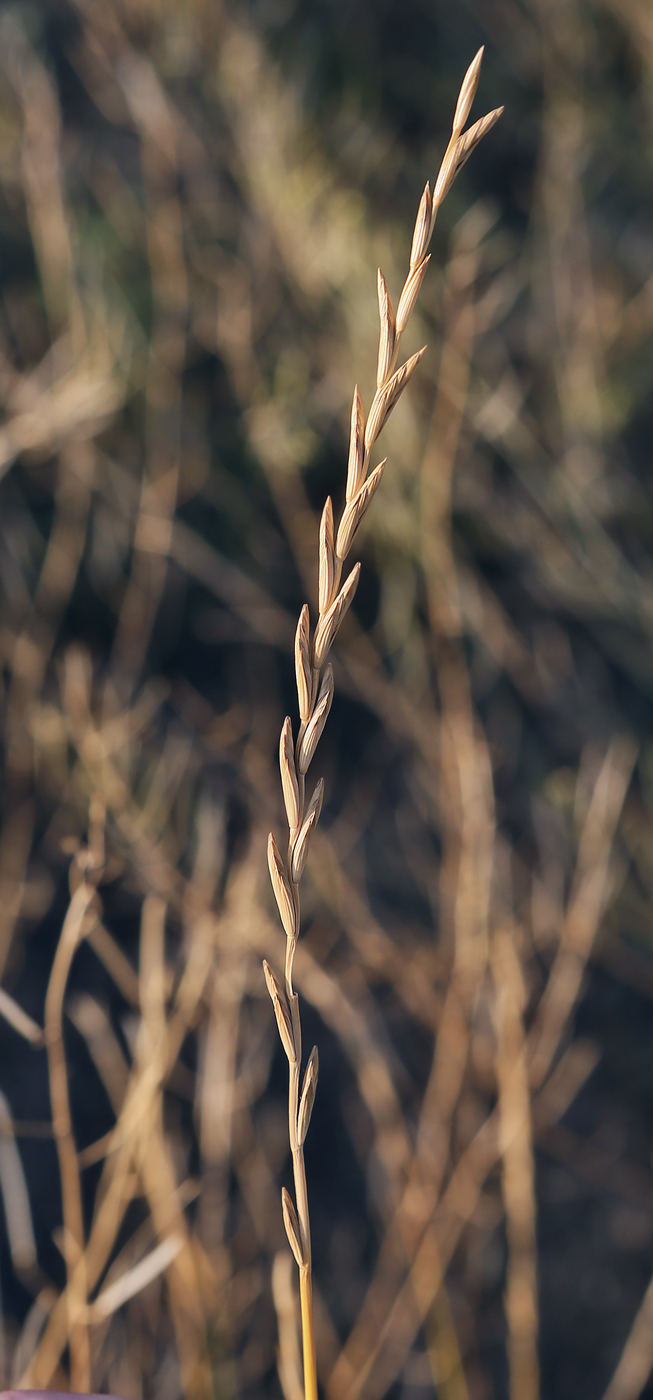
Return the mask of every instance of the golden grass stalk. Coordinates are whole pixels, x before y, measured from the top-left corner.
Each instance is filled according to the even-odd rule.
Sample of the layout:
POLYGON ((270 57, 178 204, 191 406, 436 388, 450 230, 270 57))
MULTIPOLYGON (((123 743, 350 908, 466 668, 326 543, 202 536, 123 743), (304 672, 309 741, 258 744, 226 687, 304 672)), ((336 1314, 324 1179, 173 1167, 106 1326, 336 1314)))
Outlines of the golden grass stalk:
POLYGON ((322 784, 318 784, 307 810, 305 786, 306 775, 326 723, 333 696, 333 672, 326 659, 359 583, 360 563, 341 582, 343 566, 381 478, 385 463, 379 464, 369 476, 370 455, 386 423, 425 352, 426 346, 396 369, 401 338, 415 305, 428 262, 428 250, 437 212, 463 164, 504 109, 495 110, 464 131, 478 83, 483 52, 481 48, 465 75, 456 107, 451 137, 431 196, 428 182, 419 205, 412 239, 410 265, 395 314, 386 281, 379 268, 378 287, 380 325, 376 391, 366 419, 358 385, 353 396, 345 510, 336 532, 331 499, 326 502, 320 527, 318 617, 311 641, 309 607, 303 606, 297 628, 295 650, 298 705, 301 723, 294 744, 291 719, 287 716, 281 732, 280 767, 289 830, 285 863, 272 833, 269 838, 268 857, 271 881, 287 940, 284 989, 266 962, 264 968, 282 1042, 289 1064, 289 1139, 292 1156, 296 1207, 285 1189, 282 1198, 284 1223, 291 1248, 299 1268, 303 1347, 305 1400, 318 1400, 312 1297, 311 1240, 304 1152, 304 1141, 317 1086, 317 1051, 312 1051, 300 1097, 302 1049, 299 1003, 293 980, 294 959, 300 928, 300 882, 322 802, 322 784))

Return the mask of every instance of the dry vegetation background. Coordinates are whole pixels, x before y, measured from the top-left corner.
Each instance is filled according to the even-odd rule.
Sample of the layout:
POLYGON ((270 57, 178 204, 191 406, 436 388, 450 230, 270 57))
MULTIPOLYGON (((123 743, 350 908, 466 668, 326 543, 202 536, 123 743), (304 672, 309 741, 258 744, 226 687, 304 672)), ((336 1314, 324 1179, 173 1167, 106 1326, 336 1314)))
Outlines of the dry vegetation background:
POLYGON ((326 1400, 632 1399, 652 1394, 653 1334, 653 483, 653 11, 648 0, 229 0, 25 0, 0 12, 0 622, 3 785, 0 830, 0 1145, 2 1322, 0 1368, 5 1385, 108 1390, 132 1400, 280 1396, 300 1400, 294 1286, 278 1196, 289 1176, 283 1055, 260 968, 263 955, 280 965, 284 946, 266 875, 266 833, 283 825, 277 754, 280 723, 293 706, 292 637, 302 601, 314 603, 317 524, 326 492, 343 499, 350 394, 356 379, 370 402, 377 341, 376 264, 398 295, 420 193, 445 148, 459 82, 479 43, 488 45, 474 117, 504 102, 505 116, 466 167, 439 218, 422 302, 407 350, 430 347, 384 438, 389 465, 365 527, 362 582, 335 649, 336 696, 317 764, 327 795, 304 882, 304 930, 296 965, 307 1046, 319 1044, 321 1081, 306 1150, 314 1239, 318 1371, 326 1400))

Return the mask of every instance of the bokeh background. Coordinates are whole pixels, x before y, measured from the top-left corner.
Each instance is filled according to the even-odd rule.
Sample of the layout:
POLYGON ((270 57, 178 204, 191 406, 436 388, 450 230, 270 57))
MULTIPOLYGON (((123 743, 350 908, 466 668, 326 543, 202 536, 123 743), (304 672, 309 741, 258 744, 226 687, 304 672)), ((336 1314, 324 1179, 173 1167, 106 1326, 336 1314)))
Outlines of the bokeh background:
POLYGON ((371 402, 377 347, 376 265, 399 295, 422 186, 438 172, 463 74, 480 43, 487 46, 473 118, 503 103, 506 113, 465 167, 436 222, 432 262, 406 348, 430 347, 384 435, 389 464, 361 538, 362 582, 335 649, 336 699, 315 766, 326 782, 325 807, 304 880, 304 931, 296 965, 307 1044, 319 1044, 320 1084, 306 1152, 314 1236, 318 1369, 326 1400, 601 1400, 653 1396, 653 482, 653 9, 642 0, 70 0, 24 0, 0 9, 0 600, 2 790, 0 832, 0 1259, 3 1383, 111 1391, 130 1400, 300 1398, 294 1277, 281 1224, 280 1186, 288 1180, 284 1059, 260 969, 263 955, 279 966, 284 951, 263 855, 268 829, 284 829, 276 752, 282 719, 295 713, 291 640, 301 603, 315 600, 317 525, 326 493, 342 503, 353 382, 371 402))

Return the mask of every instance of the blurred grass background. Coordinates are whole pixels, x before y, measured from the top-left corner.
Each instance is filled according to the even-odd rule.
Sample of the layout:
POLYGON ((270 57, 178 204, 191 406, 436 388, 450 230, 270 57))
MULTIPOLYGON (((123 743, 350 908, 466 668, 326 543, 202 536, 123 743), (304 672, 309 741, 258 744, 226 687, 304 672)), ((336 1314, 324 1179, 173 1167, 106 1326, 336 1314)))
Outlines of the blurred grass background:
POLYGON ((319 1377, 328 1400, 443 1400, 632 1399, 653 1394, 653 945, 653 493, 653 13, 647 0, 403 0, 110 0, 22 1, 0 12, 0 620, 3 780, 0 831, 0 1137, 3 1383, 112 1391, 128 1400, 299 1395, 293 1286, 278 1197, 288 1173, 283 1061, 259 963, 284 954, 265 873, 264 840, 283 821, 276 754, 282 717, 294 711, 291 638, 302 601, 315 599, 317 523, 326 492, 342 503, 350 397, 356 379, 369 405, 376 367, 376 265, 398 295, 423 182, 437 173, 463 73, 481 42, 487 47, 474 117, 505 103, 505 115, 465 168, 436 223, 432 261, 408 349, 430 348, 387 430, 388 467, 362 540, 363 576, 336 653, 336 698, 319 757, 327 798, 306 874, 305 927, 297 968, 307 1043, 320 1046, 320 1087, 306 1151, 314 1237, 319 1377))

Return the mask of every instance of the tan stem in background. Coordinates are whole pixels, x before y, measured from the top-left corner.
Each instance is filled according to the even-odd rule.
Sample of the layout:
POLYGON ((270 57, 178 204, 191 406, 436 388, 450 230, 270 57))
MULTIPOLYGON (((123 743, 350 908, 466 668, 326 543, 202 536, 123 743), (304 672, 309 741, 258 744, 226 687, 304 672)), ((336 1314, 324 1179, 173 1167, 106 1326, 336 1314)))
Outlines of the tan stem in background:
POLYGON ((80 1176, 70 1114, 68 1076, 62 1030, 63 1002, 71 963, 83 936, 84 921, 95 893, 94 887, 82 881, 72 898, 58 945, 47 991, 45 1009, 45 1033, 48 1058, 53 1126, 60 1168, 63 1220, 63 1246, 68 1282, 67 1294, 68 1328, 71 1362, 71 1383, 74 1389, 85 1392, 91 1390, 89 1341, 85 1316, 88 1293, 83 1264, 85 1245, 80 1176))
POLYGON ((499 1097, 499 1143, 502 1161, 502 1185, 506 1216, 508 1258, 505 1305, 508 1328, 508 1348, 511 1400, 539 1400, 538 1326, 536 1214, 533 1147, 529 1077, 523 1019, 526 998, 521 965, 515 945, 515 931, 510 928, 498 928, 492 939, 491 964, 496 990, 495 1018, 497 1039, 496 1068, 499 1097))

